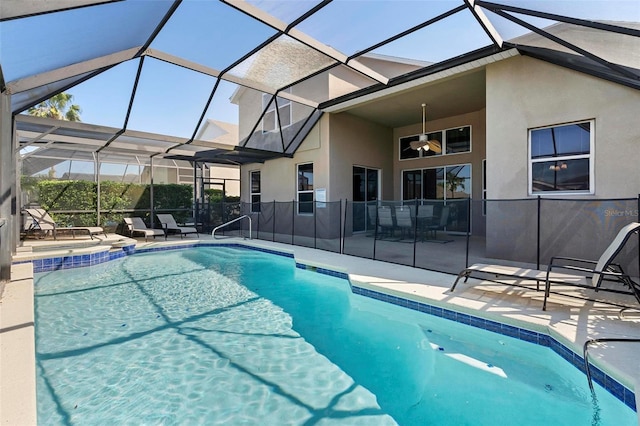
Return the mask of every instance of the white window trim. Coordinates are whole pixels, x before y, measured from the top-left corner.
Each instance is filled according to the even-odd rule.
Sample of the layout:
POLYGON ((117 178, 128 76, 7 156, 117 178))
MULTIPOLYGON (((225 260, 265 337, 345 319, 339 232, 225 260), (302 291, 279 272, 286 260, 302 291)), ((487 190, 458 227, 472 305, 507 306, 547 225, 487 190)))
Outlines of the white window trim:
MULTIPOLYGON (((299 183, 298 181, 300 172, 299 171, 300 166, 311 164, 313 167, 314 163, 312 162, 308 162, 304 163, 300 163, 296 165, 296 175, 295 179, 296 189, 297 215, 310 216, 315 214, 315 197, 314 190, 299 190, 299 183), (300 194, 307 194, 312 193, 313 210, 314 211, 310 213, 306 212, 300 212, 300 194)), ((315 176, 315 166, 313 172, 315 176)))
POLYGON ((553 196, 559 195, 563 196, 570 195, 595 195, 595 189, 595 119, 582 120, 533 128, 528 129, 528 195, 553 196), (590 123, 590 154, 569 155, 558 157, 545 157, 536 159, 532 159, 531 144, 531 137, 532 131, 574 124, 586 123, 590 123), (589 158, 589 190, 584 191, 533 191, 533 164, 538 162, 570 160, 589 158))
POLYGON ((249 196, 250 202, 250 209, 251 213, 258 213, 261 211, 255 211, 254 209, 254 205, 253 198, 255 195, 259 196, 260 202, 261 204, 261 192, 253 192, 253 174, 256 173, 260 174, 260 187, 262 187, 261 176, 261 171, 259 170, 249 171, 249 184, 250 198, 249 196))

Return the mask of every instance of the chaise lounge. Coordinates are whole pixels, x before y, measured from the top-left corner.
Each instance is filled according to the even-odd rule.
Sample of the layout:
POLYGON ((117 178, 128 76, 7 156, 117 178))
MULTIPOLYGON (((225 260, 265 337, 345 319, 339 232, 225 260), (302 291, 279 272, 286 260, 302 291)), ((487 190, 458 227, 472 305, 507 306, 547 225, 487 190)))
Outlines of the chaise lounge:
POLYGON ((191 234, 195 233, 199 238, 199 234, 196 228, 192 227, 179 226, 171 214, 156 214, 157 217, 160 222, 165 233, 167 235, 170 233, 180 233, 181 238, 185 235, 191 234))
POLYGON ((59 227, 45 209, 32 209, 25 209, 26 213, 32 218, 32 222, 29 227, 25 230, 27 234, 38 232, 42 232, 46 235, 50 232, 55 240, 56 238, 59 231, 71 232, 75 239, 76 232, 88 233, 92 240, 96 234, 104 234, 106 238, 107 236, 102 227, 59 227))
POLYGON ((145 238, 145 242, 148 241, 148 236, 153 236, 155 240, 156 236, 164 236, 166 240, 166 235, 164 231, 159 229, 152 229, 147 227, 143 220, 139 217, 133 217, 129 218, 124 218, 124 221, 128 228, 129 234, 134 237, 137 234, 142 234, 145 238))
POLYGON ((634 281, 629 275, 625 273, 620 265, 613 263, 613 260, 633 234, 638 234, 640 230, 640 223, 632 222, 622 228, 617 235, 597 261, 557 256, 551 258, 546 271, 541 270, 507 266, 486 264, 475 264, 466 268, 459 273, 450 291, 453 292, 460 279, 464 278, 465 284, 472 275, 480 274, 481 276, 508 277, 537 281, 537 290, 540 290, 539 286, 541 281, 545 281, 545 290, 543 308, 545 310, 550 291, 551 284, 560 284, 610 292, 634 295, 640 304, 640 284, 634 281), (623 289, 613 289, 601 287, 602 282, 606 280, 623 283, 623 289))

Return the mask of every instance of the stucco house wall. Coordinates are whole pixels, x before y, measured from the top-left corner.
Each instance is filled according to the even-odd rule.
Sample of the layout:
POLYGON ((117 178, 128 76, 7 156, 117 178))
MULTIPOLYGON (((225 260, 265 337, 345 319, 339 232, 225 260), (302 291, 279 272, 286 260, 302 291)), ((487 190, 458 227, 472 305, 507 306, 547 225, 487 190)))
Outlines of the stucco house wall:
POLYGON ((353 167, 357 166, 380 170, 381 199, 393 199, 393 182, 392 141, 393 129, 378 124, 370 122, 348 113, 330 114, 330 155, 331 171, 330 175, 331 191, 330 196, 332 200, 339 200, 344 199, 353 200, 353 167))
POLYGON ((514 199, 528 197, 528 129, 583 120, 595 119, 594 172, 594 195, 580 194, 580 198, 615 198, 636 197, 640 188, 640 168, 637 163, 640 156, 640 92, 627 87, 524 56, 520 56, 491 64, 486 68, 487 179, 488 199, 514 199))
MULTIPOLYGON (((595 120, 594 146, 591 159, 594 163, 594 181, 593 194, 545 194, 542 210, 543 216, 540 261, 545 264, 551 255, 561 255, 564 248, 569 246, 573 257, 593 258, 605 248, 593 248, 606 243, 595 231, 611 228, 613 233, 621 226, 607 212, 610 202, 597 204, 592 207, 584 203, 571 205, 564 201, 561 210, 553 212, 553 199, 604 199, 637 197, 640 190, 640 168, 637 163, 640 156, 640 91, 527 57, 515 57, 487 66, 486 112, 487 132, 487 198, 491 200, 525 199, 517 202, 491 202, 487 204, 486 255, 508 260, 516 252, 520 259, 527 258, 534 263, 536 258, 536 195, 529 195, 528 129, 591 119, 595 120), (554 253, 546 252, 551 247, 554 253)), ((622 203, 613 209, 637 217, 637 209, 624 207, 630 203, 622 203)))
POLYGON ((261 171, 261 198, 263 202, 276 201, 292 201, 296 199, 297 185, 297 165, 312 162, 314 166, 314 188, 326 188, 329 195, 329 172, 328 133, 328 116, 323 116, 301 145, 293 158, 280 158, 260 163, 249 164, 241 166, 241 200, 248 203, 250 199, 250 171, 261 171))

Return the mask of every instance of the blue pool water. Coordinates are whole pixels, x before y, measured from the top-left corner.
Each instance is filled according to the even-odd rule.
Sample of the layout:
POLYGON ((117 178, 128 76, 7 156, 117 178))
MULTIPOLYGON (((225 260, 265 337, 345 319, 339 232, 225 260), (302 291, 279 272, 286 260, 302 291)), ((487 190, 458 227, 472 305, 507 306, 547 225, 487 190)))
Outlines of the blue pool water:
POLYGON ((597 406, 592 400, 585 376, 550 349, 350 293, 348 281, 297 268, 293 259, 235 247, 203 247, 136 255, 90 267, 36 274, 36 343, 38 415, 39 424, 133 424, 226 424, 293 425, 298 424, 399 425, 637 425, 637 414, 597 385, 597 406))

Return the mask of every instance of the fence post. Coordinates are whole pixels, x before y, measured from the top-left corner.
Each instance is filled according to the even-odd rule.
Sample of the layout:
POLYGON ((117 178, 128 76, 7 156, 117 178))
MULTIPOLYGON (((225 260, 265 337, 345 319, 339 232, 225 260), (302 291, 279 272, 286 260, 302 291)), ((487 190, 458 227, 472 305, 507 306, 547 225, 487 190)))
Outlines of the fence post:
POLYGON ((276 208, 276 202, 274 198, 273 204, 272 221, 273 222, 272 229, 273 229, 272 236, 272 241, 275 242, 276 221, 276 214, 275 216, 276 208))
POLYGON ((418 221, 417 217, 418 207, 418 201, 416 198, 414 201, 415 210, 414 208, 415 213, 413 230, 414 234, 413 249, 413 260, 412 267, 416 268, 416 259, 417 237, 417 227, 418 221))
POLYGON ((376 249, 377 233, 379 225, 378 222, 378 204, 376 203, 375 217, 374 224, 374 237, 373 250, 373 254, 372 259, 375 260, 376 258, 376 249))
MULTIPOLYGON (((257 227, 256 231, 257 239, 260 239, 260 219, 262 215, 263 207, 261 201, 259 204, 259 210, 257 213, 257 227)), ((252 214, 252 204, 250 204, 249 207, 249 213, 252 214)))
POLYGON ((296 203, 294 199, 292 202, 292 222, 291 241, 291 245, 294 245, 295 224, 295 217, 296 203))
POLYGON ((313 210, 314 230, 314 249, 318 248, 317 247, 317 217, 318 203, 317 201, 313 201, 313 210))
MULTIPOLYGON (((347 215, 348 203, 348 199, 345 198, 344 217, 344 222, 341 215, 340 220, 341 220, 340 229, 341 234, 340 237, 340 254, 344 254, 344 250, 346 231, 347 215)), ((340 206, 342 211, 342 198, 340 201, 340 206)))
POLYGON ((540 247, 541 215, 541 197, 542 196, 538 195, 537 200, 537 245, 536 249, 537 253, 536 255, 537 263, 536 269, 540 270, 540 247))
POLYGON ((467 228, 466 249, 465 264, 465 268, 469 266, 469 258, 470 238, 470 233, 471 221, 472 213, 471 215, 472 203, 472 198, 468 196, 467 203, 467 228))

